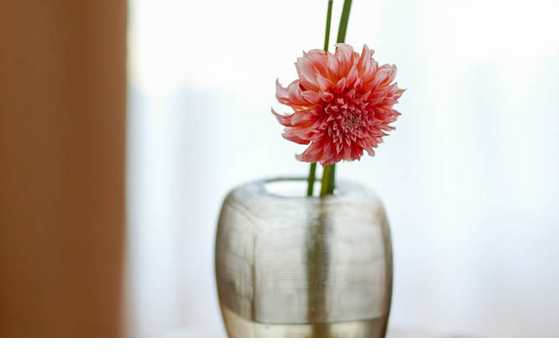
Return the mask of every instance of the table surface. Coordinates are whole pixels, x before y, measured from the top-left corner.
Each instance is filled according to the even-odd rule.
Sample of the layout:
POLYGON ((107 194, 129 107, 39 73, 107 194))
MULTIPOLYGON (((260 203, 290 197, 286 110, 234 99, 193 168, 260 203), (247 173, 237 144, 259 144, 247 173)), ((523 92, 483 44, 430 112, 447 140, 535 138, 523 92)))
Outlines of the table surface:
MULTIPOLYGON (((224 329, 216 328, 185 327, 169 332, 162 337, 177 338, 226 338, 227 336, 224 329)), ((411 329, 389 328, 387 336, 389 338, 438 338, 461 337, 470 337, 460 334, 439 334, 415 329, 411 329)))

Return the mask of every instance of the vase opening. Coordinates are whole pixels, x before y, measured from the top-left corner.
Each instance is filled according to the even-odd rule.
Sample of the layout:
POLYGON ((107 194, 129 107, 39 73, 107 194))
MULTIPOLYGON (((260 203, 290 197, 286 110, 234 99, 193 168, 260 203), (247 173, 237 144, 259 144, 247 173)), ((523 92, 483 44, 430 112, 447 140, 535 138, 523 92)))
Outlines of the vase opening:
MULTIPOLYGON (((278 178, 276 179, 263 180, 262 186, 265 193, 279 197, 294 198, 307 198, 307 191, 308 183, 306 178, 278 178)), ((321 185, 321 179, 315 180, 313 196, 319 196, 321 185)), ((337 186, 334 191, 334 195, 340 195, 340 190, 337 186)))

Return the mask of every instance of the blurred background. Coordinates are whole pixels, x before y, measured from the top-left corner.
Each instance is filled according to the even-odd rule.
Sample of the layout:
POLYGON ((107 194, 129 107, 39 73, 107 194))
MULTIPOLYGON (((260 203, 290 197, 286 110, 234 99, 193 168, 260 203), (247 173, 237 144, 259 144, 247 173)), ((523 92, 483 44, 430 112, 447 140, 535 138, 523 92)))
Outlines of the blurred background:
MULTIPOLYGON (((6 0, 0 3, 0 336, 152 336, 225 337, 218 305, 214 274, 214 236, 222 200, 231 188, 254 179, 284 175, 306 176, 309 166, 294 159, 305 147, 285 141, 270 108, 285 111, 274 98, 275 80, 288 85, 297 75, 293 64, 303 51, 323 46, 327 0, 258 1, 100 0, 93 2, 69 0, 29 1, 6 0)), ((397 82, 407 89, 396 108, 403 114, 374 157, 338 165, 337 177, 356 180, 377 190, 387 209, 394 250, 394 289, 388 336, 559 337, 559 30, 557 1, 451 0, 354 0, 346 40, 359 52, 364 43, 376 51, 375 60, 398 65, 397 82)), ((332 40, 336 36, 342 1, 334 1, 332 40)))
MULTIPOLYGON (((398 65, 397 82, 407 90, 397 107, 403 114, 375 157, 339 165, 337 176, 355 180, 375 188, 385 203, 392 229, 395 263, 395 285, 389 333, 479 336, 559 336, 559 100, 559 24, 555 19, 559 6, 556 1, 354 0, 346 41, 360 51, 364 43, 376 51, 376 61, 398 65)), ((287 84, 297 76, 293 63, 302 51, 322 47, 327 1, 209 1, 203 2, 133 0, 129 4, 129 52, 128 207, 130 299, 133 334, 140 336, 176 333, 210 336, 223 335, 216 294, 213 264, 214 235, 221 202, 230 188, 253 179, 289 174, 305 176, 309 166, 294 159, 305 147, 285 141, 270 108, 282 109, 274 98, 274 80, 287 84)), ((336 37, 342 1, 334 1, 332 40, 336 37)))

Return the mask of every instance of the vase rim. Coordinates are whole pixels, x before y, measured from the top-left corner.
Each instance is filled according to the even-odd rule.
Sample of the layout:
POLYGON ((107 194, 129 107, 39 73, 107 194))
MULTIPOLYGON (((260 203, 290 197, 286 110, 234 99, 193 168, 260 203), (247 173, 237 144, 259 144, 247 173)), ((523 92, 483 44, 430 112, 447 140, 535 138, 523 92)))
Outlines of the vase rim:
POLYGON ((252 184, 256 185, 257 189, 260 194, 276 198, 291 199, 298 199, 312 201, 317 201, 331 199, 342 198, 346 196, 350 188, 361 188, 361 186, 357 183, 343 179, 337 181, 335 191, 334 189, 334 194, 328 195, 321 197, 316 195, 317 189, 319 192, 320 186, 320 179, 315 180, 315 196, 306 196, 306 188, 307 178, 294 176, 281 176, 279 177, 273 177, 261 179, 253 182, 252 184), (302 186, 300 194, 287 194, 270 186, 277 183, 287 183, 289 182, 306 184, 302 186))

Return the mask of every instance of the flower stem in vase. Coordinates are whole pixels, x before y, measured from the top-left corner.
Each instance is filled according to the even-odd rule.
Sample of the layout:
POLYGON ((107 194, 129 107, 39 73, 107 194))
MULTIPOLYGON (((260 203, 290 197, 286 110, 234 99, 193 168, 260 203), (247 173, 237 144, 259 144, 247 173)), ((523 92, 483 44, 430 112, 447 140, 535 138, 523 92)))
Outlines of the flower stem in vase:
POLYGON ((307 196, 313 196, 314 189, 314 185, 316 178, 316 163, 312 163, 310 166, 310 169, 308 179, 307 196))
MULTIPOLYGON (((333 4, 333 0, 328 0, 328 5, 326 22, 326 26, 324 44, 324 50, 328 52, 330 35, 331 21, 332 10, 333 4)), ((307 196, 313 196, 315 179, 316 179, 316 163, 312 163, 310 166, 308 181, 307 196)))

